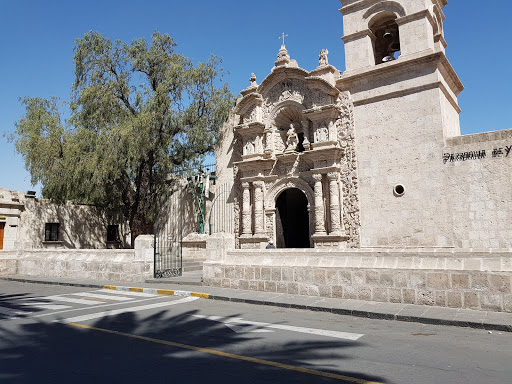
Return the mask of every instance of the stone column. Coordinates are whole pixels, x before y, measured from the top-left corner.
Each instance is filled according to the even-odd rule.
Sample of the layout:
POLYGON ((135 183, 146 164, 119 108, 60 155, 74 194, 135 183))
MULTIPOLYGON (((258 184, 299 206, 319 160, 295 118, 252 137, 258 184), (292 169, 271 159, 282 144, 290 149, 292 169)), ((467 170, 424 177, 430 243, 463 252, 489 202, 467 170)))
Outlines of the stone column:
POLYGON ((242 199, 242 236, 248 237, 252 235, 251 228, 251 218, 250 195, 250 184, 247 182, 243 182, 242 185, 243 192, 242 199))
POLYGON ((309 128, 309 124, 308 120, 303 120, 302 123, 304 137, 303 144, 305 150, 310 150, 311 148, 311 144, 309 140, 309 135, 310 133, 309 128))
POLYGON ((314 185, 315 207, 315 234, 319 235, 326 233, 325 227, 324 206, 323 198, 322 179, 322 174, 313 174, 312 176, 314 180, 314 185))
POLYGON ((264 236, 264 227, 263 194, 263 181, 258 181, 253 183, 254 189, 254 206, 255 228, 255 234, 257 235, 264 236))
POLYGON ((276 209, 269 209, 265 208, 265 218, 266 220, 265 227, 268 239, 268 240, 272 240, 275 244, 276 240, 274 234, 274 220, 276 209))
POLYGON ((264 131, 265 141, 265 146, 264 153, 267 154, 271 154, 274 152, 274 148, 273 131, 271 126, 267 126, 264 131))
POLYGON ((327 175, 329 182, 330 213, 331 229, 330 234, 341 235, 342 230, 341 223, 341 219, 339 201, 339 192, 338 177, 338 173, 334 172, 329 172, 327 175))

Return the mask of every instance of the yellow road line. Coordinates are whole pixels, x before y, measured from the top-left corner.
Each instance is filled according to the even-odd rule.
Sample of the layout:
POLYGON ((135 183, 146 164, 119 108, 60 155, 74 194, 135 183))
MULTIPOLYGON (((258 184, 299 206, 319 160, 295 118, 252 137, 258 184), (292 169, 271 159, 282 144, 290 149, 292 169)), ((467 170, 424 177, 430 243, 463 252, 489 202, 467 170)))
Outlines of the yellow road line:
POLYGON ((324 377, 330 378, 347 382, 359 384, 384 384, 377 382, 369 381, 337 374, 300 367, 265 360, 256 358, 233 354, 215 350, 187 345, 170 341, 163 340, 142 336, 111 330, 75 323, 68 323, 68 325, 80 328, 102 332, 141 340, 174 347, 184 349, 205 353, 218 356, 250 362, 263 365, 271 366, 288 370, 324 377))
POLYGON ((145 290, 143 288, 135 287, 130 287, 129 290, 131 292, 137 292, 141 293, 145 290))

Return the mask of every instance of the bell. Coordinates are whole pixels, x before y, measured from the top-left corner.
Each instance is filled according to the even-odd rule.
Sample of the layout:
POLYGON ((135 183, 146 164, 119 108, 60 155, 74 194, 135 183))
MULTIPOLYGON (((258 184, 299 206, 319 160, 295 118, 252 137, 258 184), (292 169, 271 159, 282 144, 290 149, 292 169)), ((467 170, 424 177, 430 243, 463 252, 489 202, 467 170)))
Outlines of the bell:
POLYGON ((383 36, 384 39, 391 39, 393 36, 390 29, 388 28, 386 28, 383 36))
POLYGON ((392 52, 396 52, 400 51, 400 44, 399 42, 395 42, 393 43, 389 46, 389 50, 392 52))

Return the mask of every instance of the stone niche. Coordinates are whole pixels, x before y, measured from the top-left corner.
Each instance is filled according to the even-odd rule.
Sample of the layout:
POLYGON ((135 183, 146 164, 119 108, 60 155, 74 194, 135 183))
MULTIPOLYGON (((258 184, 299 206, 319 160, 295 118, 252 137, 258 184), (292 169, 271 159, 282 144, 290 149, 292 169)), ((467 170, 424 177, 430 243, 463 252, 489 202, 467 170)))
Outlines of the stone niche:
POLYGON ((233 157, 240 160, 233 163, 235 200, 238 210, 235 224, 238 247, 244 249, 264 248, 271 241, 279 248, 357 247, 359 243, 359 214, 357 190, 357 178, 353 128, 353 106, 348 93, 340 92, 334 85, 339 73, 335 68, 327 64, 327 52, 323 50, 320 55, 318 68, 310 72, 298 67, 295 61, 289 59, 286 48, 282 45, 275 68, 258 86, 255 76, 251 76, 251 86, 242 92, 242 97, 236 105, 233 128, 235 145, 233 157))

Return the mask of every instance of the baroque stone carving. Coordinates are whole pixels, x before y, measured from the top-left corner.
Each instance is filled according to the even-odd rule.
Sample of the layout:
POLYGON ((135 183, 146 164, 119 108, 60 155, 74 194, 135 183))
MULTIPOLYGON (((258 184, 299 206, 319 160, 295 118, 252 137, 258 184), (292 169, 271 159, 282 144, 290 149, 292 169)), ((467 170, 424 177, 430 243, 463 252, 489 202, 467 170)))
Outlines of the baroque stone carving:
POLYGON ((288 79, 290 80, 283 81, 275 85, 266 95, 264 105, 264 114, 266 114, 266 118, 268 118, 270 113, 275 105, 280 102, 288 100, 294 101, 305 106, 307 108, 311 106, 311 92, 303 80, 295 79, 288 79))
POLYGON ((328 141, 329 137, 329 133, 326 122, 322 122, 319 127, 315 130, 314 139, 315 143, 323 142, 328 141))
POLYGON ((341 112, 341 116, 336 122, 339 143, 341 147, 345 149, 340 176, 343 194, 343 221, 346 233, 349 234, 348 247, 356 248, 360 246, 360 216, 358 190, 357 159, 356 160, 353 115, 353 104, 347 92, 339 94, 337 104, 341 112))
POLYGON ((292 152, 296 150, 299 142, 297 134, 294 127, 293 123, 290 123, 290 127, 288 131, 287 132, 287 137, 286 148, 285 152, 292 152))
POLYGON ((319 55, 319 66, 324 66, 328 65, 328 53, 329 53, 327 49, 322 49, 319 55))

